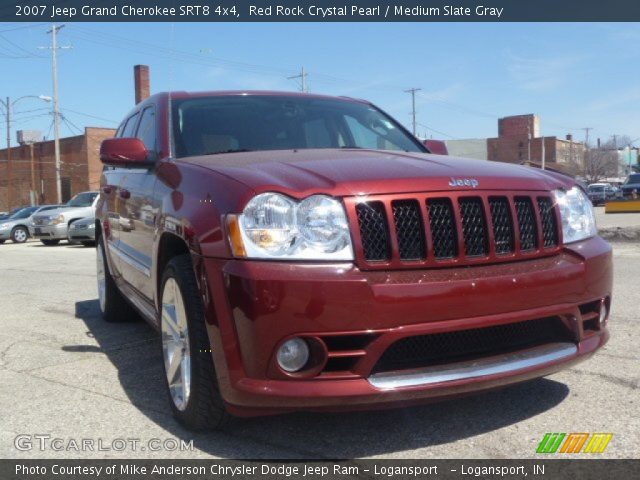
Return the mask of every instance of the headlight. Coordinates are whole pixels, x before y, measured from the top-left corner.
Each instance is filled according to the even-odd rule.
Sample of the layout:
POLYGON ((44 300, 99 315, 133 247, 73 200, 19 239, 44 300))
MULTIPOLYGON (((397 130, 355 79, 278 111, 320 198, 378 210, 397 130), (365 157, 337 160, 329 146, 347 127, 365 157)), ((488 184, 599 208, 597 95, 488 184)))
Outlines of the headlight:
POLYGON ((596 235, 597 231, 595 219, 595 215, 592 204, 587 195, 578 187, 574 187, 568 191, 555 190, 554 194, 561 213, 564 243, 570 243, 585 239, 596 235))
POLYGON ((53 225, 57 225, 65 222, 65 219, 63 215, 62 214, 56 217, 49 217, 50 219, 50 223, 53 225))
POLYGON ((3 223, 5 224, 0 224, 0 229, 4 229, 9 227, 11 225, 8 223, 3 223))
POLYGON ((93 223, 91 223, 87 225, 88 230, 89 229, 93 229, 95 228, 95 224, 93 223))
POLYGON ((287 260, 303 259, 314 260, 353 260, 353 254, 346 215, 342 204, 334 198, 324 195, 314 195, 299 202, 277 193, 266 193, 255 196, 246 206, 242 214, 229 216, 230 241, 235 255, 239 257, 280 259, 287 260))

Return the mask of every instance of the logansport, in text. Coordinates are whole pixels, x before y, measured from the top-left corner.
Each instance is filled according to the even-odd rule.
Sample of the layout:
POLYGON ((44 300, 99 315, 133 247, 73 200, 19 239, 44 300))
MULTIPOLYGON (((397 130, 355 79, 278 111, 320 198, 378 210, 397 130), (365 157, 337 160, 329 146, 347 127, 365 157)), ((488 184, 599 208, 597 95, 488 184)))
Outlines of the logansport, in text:
POLYGON ((428 17, 451 16, 469 16, 492 17, 501 18, 505 7, 491 7, 480 5, 473 7, 446 5, 440 7, 391 5, 362 7, 357 5, 351 5, 324 7, 314 5, 306 6, 293 6, 275 5, 264 7, 249 5, 249 15, 268 17, 274 16, 297 17, 319 17, 323 18, 339 16, 362 17, 428 17))

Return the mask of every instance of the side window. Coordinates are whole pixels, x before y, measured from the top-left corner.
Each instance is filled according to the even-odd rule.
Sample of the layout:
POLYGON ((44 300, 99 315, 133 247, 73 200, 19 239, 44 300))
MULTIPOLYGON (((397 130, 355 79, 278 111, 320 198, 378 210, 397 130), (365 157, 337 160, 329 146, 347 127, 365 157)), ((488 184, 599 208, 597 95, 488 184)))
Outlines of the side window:
POLYGON ((136 137, 142 140, 148 151, 156 151, 156 134, 155 111, 153 107, 149 107, 144 110, 137 130, 136 137))
POLYGON ((129 118, 126 123, 122 130, 122 134, 121 136, 125 138, 134 137, 135 135, 134 134, 137 121, 138 117, 139 117, 139 113, 136 113, 129 118))

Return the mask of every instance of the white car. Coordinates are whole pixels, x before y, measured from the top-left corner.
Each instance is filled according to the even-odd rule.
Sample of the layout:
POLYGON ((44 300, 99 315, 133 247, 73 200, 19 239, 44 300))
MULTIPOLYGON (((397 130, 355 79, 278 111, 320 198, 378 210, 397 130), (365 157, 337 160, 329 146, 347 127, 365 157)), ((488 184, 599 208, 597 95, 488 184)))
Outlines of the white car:
POLYGON ((68 237, 69 226, 75 221, 95 215, 95 206, 99 197, 99 192, 95 191, 89 192, 82 192, 73 197, 69 202, 58 209, 46 213, 46 215, 35 215, 33 219, 33 224, 31 232, 32 236, 39 239, 44 245, 56 245, 62 240, 68 237))

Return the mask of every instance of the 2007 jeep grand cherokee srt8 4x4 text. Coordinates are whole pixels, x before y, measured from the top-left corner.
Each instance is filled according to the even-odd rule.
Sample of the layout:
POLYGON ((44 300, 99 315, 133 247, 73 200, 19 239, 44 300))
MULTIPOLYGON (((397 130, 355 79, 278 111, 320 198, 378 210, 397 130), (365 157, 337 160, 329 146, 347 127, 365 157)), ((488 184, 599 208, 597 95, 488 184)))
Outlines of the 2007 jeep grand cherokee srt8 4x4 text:
POLYGON ((406 405, 498 387, 547 375, 589 357, 607 341, 612 282, 611 247, 597 235, 592 207, 586 193, 567 177, 528 167, 434 155, 398 123, 369 102, 315 95, 265 92, 159 93, 140 103, 124 120, 114 138, 102 142, 101 158, 105 165, 96 217, 97 257, 100 308, 107 321, 125 320, 139 314, 161 332, 166 385, 174 415, 189 428, 214 428, 228 414, 248 416, 295 410, 340 410, 406 405))

